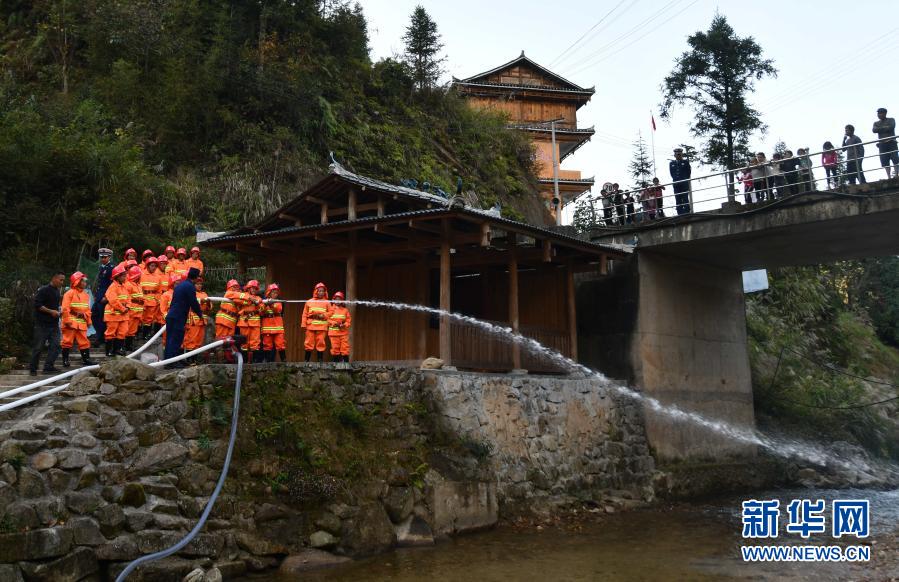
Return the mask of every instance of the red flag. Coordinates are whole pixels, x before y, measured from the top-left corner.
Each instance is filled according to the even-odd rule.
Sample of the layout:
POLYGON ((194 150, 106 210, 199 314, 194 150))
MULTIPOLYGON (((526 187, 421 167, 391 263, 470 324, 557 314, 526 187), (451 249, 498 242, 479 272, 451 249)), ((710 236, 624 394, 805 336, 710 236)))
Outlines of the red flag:
POLYGON ((651 114, 651 120, 652 130, 655 131, 656 131, 656 125, 653 114, 651 114))

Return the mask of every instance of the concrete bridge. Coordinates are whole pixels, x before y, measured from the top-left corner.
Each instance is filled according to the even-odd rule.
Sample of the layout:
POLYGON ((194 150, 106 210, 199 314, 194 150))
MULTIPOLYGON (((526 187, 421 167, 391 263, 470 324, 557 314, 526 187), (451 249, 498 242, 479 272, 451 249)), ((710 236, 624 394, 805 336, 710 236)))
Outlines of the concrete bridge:
MULTIPOLYGON (((580 357, 586 364, 633 383, 660 400, 743 426, 754 426, 752 386, 747 346, 742 270, 827 263, 842 260, 899 254, 899 180, 887 180, 833 192, 811 192, 767 203, 674 217, 630 228, 595 229, 590 238, 596 242, 635 246, 631 260, 613 265, 611 277, 582 278, 577 289, 580 357)), ((752 454, 752 449, 717 438, 702 429, 672 422, 649 413, 647 417, 647 438, 660 459, 717 459, 752 454)))

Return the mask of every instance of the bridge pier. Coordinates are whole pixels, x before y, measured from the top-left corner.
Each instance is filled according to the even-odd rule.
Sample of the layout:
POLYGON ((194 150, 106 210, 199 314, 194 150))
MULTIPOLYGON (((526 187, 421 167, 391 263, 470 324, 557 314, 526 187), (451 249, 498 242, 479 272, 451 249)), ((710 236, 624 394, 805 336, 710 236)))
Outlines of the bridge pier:
MULTIPOLYGON (((584 363, 638 387, 643 393, 662 402, 742 427, 754 427, 751 375, 748 357, 741 270, 724 269, 642 250, 627 263, 616 263, 612 277, 581 281, 577 291, 581 359, 584 363)), ((740 444, 691 423, 676 421, 646 409, 646 430, 650 445, 659 460, 719 460, 755 455, 755 447, 740 444)))

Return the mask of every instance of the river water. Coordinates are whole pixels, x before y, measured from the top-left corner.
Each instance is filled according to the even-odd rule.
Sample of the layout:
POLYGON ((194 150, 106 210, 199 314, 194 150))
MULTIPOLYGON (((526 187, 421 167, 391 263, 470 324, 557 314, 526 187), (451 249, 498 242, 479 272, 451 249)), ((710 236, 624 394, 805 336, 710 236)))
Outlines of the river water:
MULTIPOLYGON (((899 527, 899 491, 828 490, 803 490, 756 493, 753 499, 781 499, 782 509, 792 498, 826 499, 828 516, 832 499, 871 499, 871 537, 867 540, 841 543, 873 544, 870 564, 746 564, 741 559, 741 501, 749 497, 731 497, 703 503, 660 506, 557 525, 522 528, 505 526, 486 532, 457 537, 428 548, 401 549, 333 569, 305 573, 301 579, 324 582, 375 581, 489 582, 514 580, 537 581, 764 580, 880 580, 899 579, 899 558, 896 554, 895 536, 899 527)), ((787 517, 781 516, 781 536, 774 544, 835 544, 829 533, 813 535, 808 542, 783 531, 787 517)), ((286 582, 287 578, 268 576, 247 580, 286 582)))

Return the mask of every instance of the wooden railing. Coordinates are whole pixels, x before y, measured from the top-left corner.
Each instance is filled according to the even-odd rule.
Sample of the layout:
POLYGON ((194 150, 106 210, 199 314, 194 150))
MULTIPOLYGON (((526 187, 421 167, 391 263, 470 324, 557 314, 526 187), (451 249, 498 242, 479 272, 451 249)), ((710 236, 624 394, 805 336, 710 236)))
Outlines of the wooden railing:
MULTIPOLYGON (((507 371, 513 369, 513 345, 508 336, 502 336, 489 333, 482 329, 466 324, 453 322, 451 326, 452 365, 461 368, 494 371, 507 371)), ((570 352, 570 339, 567 332, 540 327, 523 325, 519 328, 521 334, 537 341, 548 348, 567 356, 570 352)), ((533 354, 522 347, 521 352, 522 367, 533 372, 562 372, 562 369, 548 358, 533 354)), ((509 327, 509 323, 490 321, 495 325, 509 327)))

